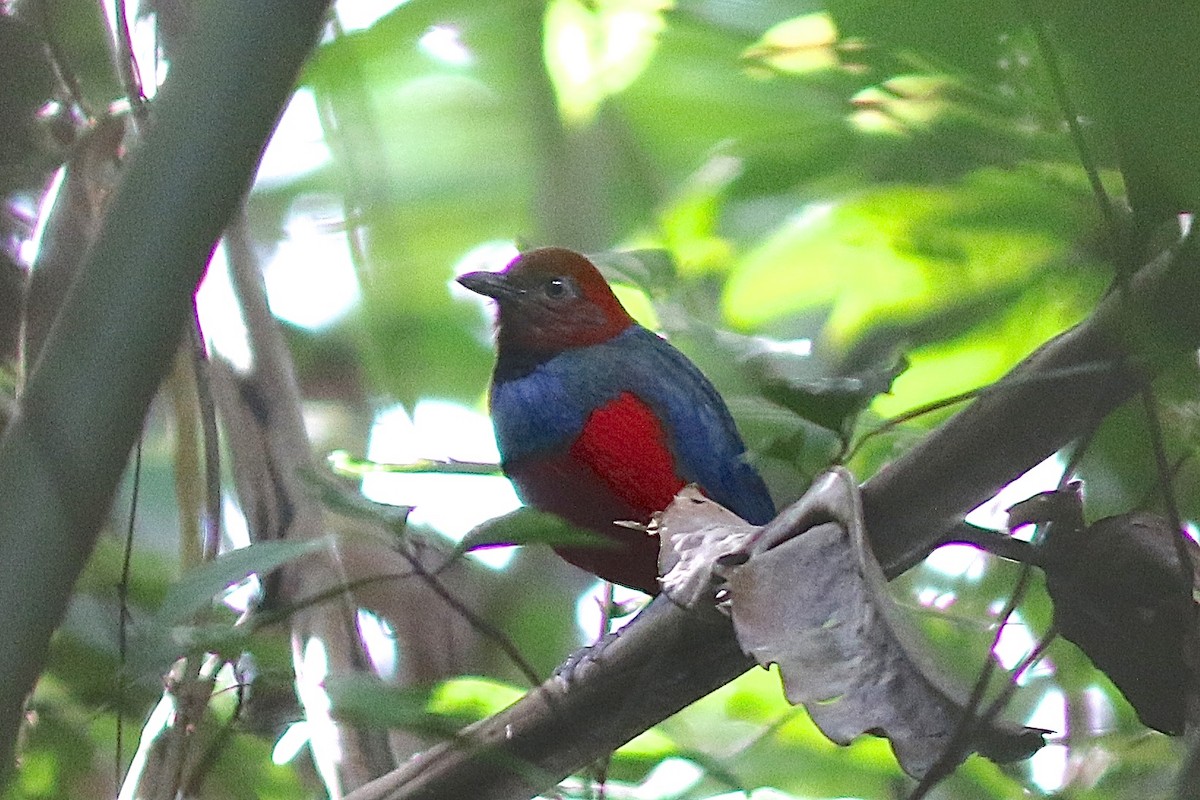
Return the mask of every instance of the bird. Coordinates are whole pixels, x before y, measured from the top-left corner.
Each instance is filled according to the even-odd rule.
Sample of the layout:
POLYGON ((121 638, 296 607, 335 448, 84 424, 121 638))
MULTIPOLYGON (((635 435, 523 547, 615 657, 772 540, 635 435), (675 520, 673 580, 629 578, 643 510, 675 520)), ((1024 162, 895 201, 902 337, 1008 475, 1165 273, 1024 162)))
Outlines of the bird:
POLYGON ((775 507, 762 477, 748 461, 745 446, 723 398, 695 364, 663 338, 637 323, 621 304, 595 265, 581 254, 564 248, 546 247, 522 252, 498 272, 472 272, 456 278, 462 286, 496 301, 496 360, 488 399, 503 470, 524 503, 609 539, 613 547, 556 546, 563 559, 605 580, 654 595, 659 593, 657 538, 618 522, 648 523, 654 513, 664 510, 683 486, 695 483, 706 496, 754 524, 763 525, 775 516, 775 507))

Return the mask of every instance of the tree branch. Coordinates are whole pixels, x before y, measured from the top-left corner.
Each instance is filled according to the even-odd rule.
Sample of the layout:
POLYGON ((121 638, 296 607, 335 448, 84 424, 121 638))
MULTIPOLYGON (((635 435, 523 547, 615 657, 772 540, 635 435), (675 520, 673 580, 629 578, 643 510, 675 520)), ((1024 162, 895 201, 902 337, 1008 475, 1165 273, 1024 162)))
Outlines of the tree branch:
POLYGON ((73 283, 21 399, 19 410, 0 440, 0 600, 6 615, 0 638, 0 776, 9 776, 24 703, 43 667, 51 634, 61 621, 76 580, 92 550, 147 407, 167 369, 190 314, 191 298, 222 228, 238 206, 257 167, 261 152, 292 90, 299 70, 315 42, 328 6, 327 0, 266 0, 253 4, 221 0, 206 5, 194 39, 175 64, 155 107, 154 124, 127 169, 81 272, 73 283))
POLYGON ((1002 487, 1095 426, 1113 410, 1133 396, 1151 376, 1200 344, 1200 309, 1195 302, 1200 285, 1196 237, 1188 237, 1176 251, 1168 252, 1133 277, 1129 290, 1116 290, 1100 303, 1089 319, 1049 341, 937 430, 871 478, 863 486, 864 509, 874 550, 890 579, 915 565, 944 540, 967 512, 996 494, 1002 487))
MULTIPOLYGON (((1048 342, 977 400, 862 486, 872 546, 888 574, 894 576, 921 560, 974 508, 1010 481, 1090 429, 1142 386, 1147 378, 1200 344, 1200 259, 1190 239, 1175 252, 1162 257, 1135 276, 1129 291, 1110 294, 1087 321, 1048 342)), ((433 748, 394 772, 355 791, 347 800, 428 800, 469 796, 482 800, 507 800, 535 795, 745 671, 752 661, 740 653, 727 619, 685 612, 660 597, 614 638, 578 656, 561 673, 501 713, 464 731, 457 740, 433 748)), ((789 525, 790 508, 770 525, 789 525)))

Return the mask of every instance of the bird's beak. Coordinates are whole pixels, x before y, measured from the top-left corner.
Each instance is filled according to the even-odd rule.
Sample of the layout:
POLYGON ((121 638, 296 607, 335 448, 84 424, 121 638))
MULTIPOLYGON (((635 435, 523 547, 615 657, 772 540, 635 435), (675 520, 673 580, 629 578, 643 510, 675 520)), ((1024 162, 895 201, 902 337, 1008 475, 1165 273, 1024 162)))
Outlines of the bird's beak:
POLYGON ((505 273, 479 271, 460 275, 456 281, 466 288, 479 294, 498 300, 516 296, 519 292, 509 281, 505 273))

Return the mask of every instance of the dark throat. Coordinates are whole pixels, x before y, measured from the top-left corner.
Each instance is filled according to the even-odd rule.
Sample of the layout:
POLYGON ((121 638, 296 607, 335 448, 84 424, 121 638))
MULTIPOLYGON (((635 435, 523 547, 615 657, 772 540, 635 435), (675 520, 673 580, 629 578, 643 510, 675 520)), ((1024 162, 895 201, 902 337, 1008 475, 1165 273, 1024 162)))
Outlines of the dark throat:
POLYGON ((528 375, 541 365, 555 356, 557 352, 547 351, 536 351, 525 348, 506 346, 501 340, 498 344, 498 355, 494 373, 494 381, 501 382, 519 379, 528 375))

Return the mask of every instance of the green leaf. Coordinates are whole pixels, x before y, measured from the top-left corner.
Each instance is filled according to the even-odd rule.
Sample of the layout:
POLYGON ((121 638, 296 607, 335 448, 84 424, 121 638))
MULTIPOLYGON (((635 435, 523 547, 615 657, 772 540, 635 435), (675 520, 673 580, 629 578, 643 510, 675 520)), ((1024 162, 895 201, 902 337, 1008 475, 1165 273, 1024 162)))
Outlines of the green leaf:
POLYGON ((663 4, 655 0, 620 0, 601 4, 581 2, 577 0, 554 0, 546 5, 546 62, 549 76, 554 85, 561 114, 568 121, 579 124, 591 121, 604 99, 623 90, 639 76, 653 56, 659 34, 665 25, 662 15, 663 4))
POLYGON ((846 431, 855 418, 876 396, 887 393, 895 381, 907 367, 907 361, 902 356, 889 364, 877 366, 853 375, 837 376, 802 377, 791 375, 788 368, 794 359, 790 354, 767 351, 750 360, 747 365, 754 376, 764 397, 783 406, 805 419, 833 431, 846 431))
MULTIPOLYGON (((334 512, 380 526, 398 536, 404 533, 411 508, 407 506, 392 506, 372 501, 358 493, 357 488, 340 484, 333 476, 314 470, 301 470, 298 474, 308 487, 328 509, 334 512)), ((343 466, 342 458, 351 459, 339 451, 330 456, 331 467, 345 474, 360 475, 373 470, 374 462, 354 462, 355 465, 365 464, 369 467, 355 472, 358 466, 343 466)))
POLYGON ((838 66, 839 58, 834 46, 837 38, 837 32, 831 18, 825 12, 815 12, 786 20, 771 27, 744 55, 746 59, 756 61, 777 70, 802 74, 838 66))
POLYGON ((429 697, 428 704, 430 711, 441 714, 478 720, 497 713, 515 702, 524 694, 525 690, 504 682, 476 676, 463 676, 445 681, 438 685, 429 697))
POLYGON ((71 77, 78 81, 86 102, 98 110, 106 107, 124 94, 114 68, 115 59, 111 42, 111 33, 101 7, 86 0, 66 0, 62 2, 35 2, 38 10, 35 14, 46 33, 55 46, 54 51, 71 77))
POLYGON ((529 507, 523 507, 486 522, 469 531, 456 548, 459 553, 483 548, 499 546, 537 544, 556 546, 611 548, 618 547, 613 540, 595 533, 574 527, 556 515, 538 511, 529 507))
POLYGON ((222 554, 214 560, 187 572, 175 583, 170 586, 157 614, 157 623, 166 626, 184 622, 193 614, 209 606, 218 594, 253 574, 263 575, 301 557, 328 548, 329 542, 325 537, 306 541, 273 541, 259 542, 222 554))
POLYGON ((372 727, 410 730, 444 739, 453 737, 459 729, 473 720, 469 717, 431 711, 429 707, 430 693, 428 689, 390 686, 373 676, 364 674, 334 675, 326 679, 325 686, 332 704, 332 712, 336 718, 372 727))
POLYGON ((917 318, 998 288, 1019 286, 1044 266, 1069 261, 1074 238, 1084 236, 1097 222, 1083 179, 1065 177, 1052 169, 1027 168, 1017 172, 983 169, 950 187, 895 186, 876 189, 835 202, 811 205, 747 255, 725 288, 725 312, 738 325, 753 326, 790 314, 828 307, 827 336, 843 344, 862 334, 869 325, 917 318))

